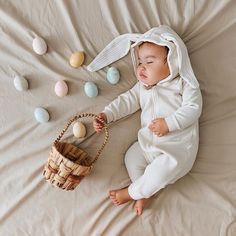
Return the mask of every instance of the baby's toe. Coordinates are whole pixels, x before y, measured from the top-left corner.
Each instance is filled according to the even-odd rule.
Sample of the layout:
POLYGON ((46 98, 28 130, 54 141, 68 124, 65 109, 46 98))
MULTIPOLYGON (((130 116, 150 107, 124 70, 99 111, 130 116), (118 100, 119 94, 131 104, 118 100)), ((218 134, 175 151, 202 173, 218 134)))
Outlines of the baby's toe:
POLYGON ((120 205, 120 202, 116 200, 113 202, 116 206, 120 205))
POLYGON ((117 206, 118 204, 119 206, 119 201, 115 198, 110 198, 113 204, 117 206))
POLYGON ((116 199, 116 197, 112 195, 109 196, 111 200, 116 199))
POLYGON ((109 196, 114 197, 115 197, 116 193, 114 190, 110 190, 112 191, 109 191, 109 196))
POLYGON ((134 206, 134 210, 137 215, 140 216, 142 214, 143 208, 141 204, 139 203, 141 202, 136 202, 134 206))
POLYGON ((142 213, 142 209, 143 211, 142 207, 139 207, 137 210, 137 215, 139 215, 139 217, 142 213))
POLYGON ((138 216, 140 216, 142 213, 142 208, 141 210, 138 206, 136 209, 135 207, 135 211, 138 216))

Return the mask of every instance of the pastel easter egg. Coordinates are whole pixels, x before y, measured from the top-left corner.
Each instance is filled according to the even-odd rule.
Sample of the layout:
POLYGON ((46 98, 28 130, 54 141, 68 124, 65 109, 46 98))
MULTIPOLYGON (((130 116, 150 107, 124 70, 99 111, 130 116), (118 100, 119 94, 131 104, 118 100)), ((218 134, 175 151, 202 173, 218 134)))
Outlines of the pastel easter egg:
POLYGON ((98 89, 95 83, 91 82, 86 82, 84 88, 85 94, 89 97, 96 97, 98 94, 98 89))
POLYGON ((107 79, 109 83, 113 84, 117 84, 119 82, 120 78, 120 74, 118 69, 114 67, 110 67, 107 72, 107 79))
POLYGON ((70 65, 75 68, 77 68, 81 66, 83 64, 84 60, 85 57, 83 52, 79 51, 78 51, 74 53, 73 53, 70 58, 70 65))
POLYGON ((81 122, 77 121, 78 122, 74 123, 73 128, 73 133, 76 138, 82 138, 86 136, 86 129, 85 125, 81 122))
POLYGON ((36 109, 35 107, 34 113, 35 119, 40 123, 44 123, 48 122, 50 118, 49 114, 47 110, 41 107, 37 107, 36 109))
POLYGON ((32 44, 34 52, 35 52, 40 55, 42 55, 46 53, 47 51, 47 45, 44 39, 40 37, 37 37, 33 39, 33 43, 32 44))
POLYGON ((68 87, 65 81, 62 80, 58 81, 55 85, 55 86, 54 90, 57 96, 62 97, 66 96, 68 92, 68 87))
POLYGON ((28 89, 28 81, 22 76, 16 76, 14 79, 14 84, 15 88, 19 91, 24 91, 28 89))

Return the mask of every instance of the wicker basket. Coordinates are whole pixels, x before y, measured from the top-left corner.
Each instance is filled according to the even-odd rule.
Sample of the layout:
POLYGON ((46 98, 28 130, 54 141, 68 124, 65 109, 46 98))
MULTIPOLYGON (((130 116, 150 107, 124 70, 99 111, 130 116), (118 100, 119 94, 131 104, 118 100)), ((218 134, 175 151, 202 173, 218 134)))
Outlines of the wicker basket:
POLYGON ((77 116, 76 116, 70 120, 64 129, 59 136, 55 141, 50 151, 48 159, 46 165, 45 163, 43 174, 47 181, 56 186, 65 190, 72 190, 76 188, 84 177, 90 174, 93 165, 97 160, 105 146, 108 140, 109 135, 108 130, 106 124, 104 127, 105 132, 105 136, 104 141, 101 147, 97 152, 95 158, 91 158, 85 151, 77 147, 70 143, 60 141, 62 137, 72 123, 77 120, 84 117, 90 117, 98 119, 99 121, 103 123, 103 120, 99 119, 97 115, 90 113, 83 113, 77 116))

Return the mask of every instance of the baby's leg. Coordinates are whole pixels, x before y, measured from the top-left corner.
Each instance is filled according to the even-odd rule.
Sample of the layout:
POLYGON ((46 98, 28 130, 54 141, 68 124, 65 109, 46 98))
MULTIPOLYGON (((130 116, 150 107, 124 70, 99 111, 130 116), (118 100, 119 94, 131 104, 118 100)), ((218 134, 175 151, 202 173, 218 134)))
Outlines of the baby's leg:
MULTIPOLYGON (((141 176, 142 176, 144 172, 146 167, 149 163, 146 159, 140 146, 138 142, 136 142, 130 147, 126 154, 125 159, 125 163, 130 179, 134 182, 141 176)), ((134 209, 137 215, 141 215, 144 208, 148 201, 148 199, 143 198, 137 200, 134 205, 134 209)))
POLYGON ((146 159, 140 146, 138 142, 135 142, 127 151, 125 157, 125 163, 127 170, 129 176, 132 182, 136 181, 140 176, 142 176, 145 170, 145 169, 149 163, 146 159))
MULTIPOLYGON (((125 164, 130 178, 132 182, 133 182, 141 176, 142 176, 144 172, 146 167, 149 163, 146 159, 140 146, 138 142, 136 142, 130 147, 126 153, 125 160, 125 164)), ((118 190, 114 190, 110 192, 110 197, 114 204, 117 205, 121 204, 130 200, 133 200, 130 196, 128 192, 128 186, 127 188, 118 190)), ((134 207, 134 209, 137 215, 141 215, 144 207, 148 200, 149 199, 139 199, 135 202, 134 207)))
POLYGON ((131 198, 136 199, 149 198, 167 185, 172 183, 174 182, 179 178, 186 174, 187 173, 182 173, 183 167, 173 156, 170 156, 165 154, 161 154, 153 158, 153 161, 148 165, 147 166, 142 176, 141 176, 137 179, 129 186, 128 191, 131 198))
MULTIPOLYGON (((142 175, 143 175, 145 169, 148 164, 138 143, 139 142, 135 142, 129 149, 126 154, 125 158, 125 162, 127 170, 131 180, 134 181, 142 175)), ((128 187, 125 188, 116 190, 114 190, 110 191, 110 198, 115 205, 119 205, 131 200, 133 200, 130 196, 128 192, 128 187)), ((144 202, 146 201, 141 201, 144 202)))

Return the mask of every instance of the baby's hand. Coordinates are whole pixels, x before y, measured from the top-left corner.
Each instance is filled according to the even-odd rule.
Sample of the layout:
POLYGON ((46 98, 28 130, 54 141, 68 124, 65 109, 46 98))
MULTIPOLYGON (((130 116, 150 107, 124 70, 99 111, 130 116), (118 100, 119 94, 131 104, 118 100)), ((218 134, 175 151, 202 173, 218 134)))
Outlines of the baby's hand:
POLYGON ((102 113, 98 114, 99 119, 103 120, 104 122, 99 121, 96 117, 93 122, 93 126, 96 132, 100 132, 103 128, 107 122, 107 118, 105 113, 102 113))
POLYGON ((169 131, 169 129, 166 122, 164 118, 158 118, 154 120, 153 120, 151 124, 149 125, 149 129, 153 132, 160 137, 166 135, 169 131))

